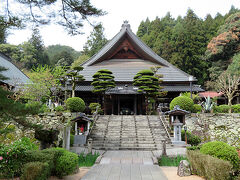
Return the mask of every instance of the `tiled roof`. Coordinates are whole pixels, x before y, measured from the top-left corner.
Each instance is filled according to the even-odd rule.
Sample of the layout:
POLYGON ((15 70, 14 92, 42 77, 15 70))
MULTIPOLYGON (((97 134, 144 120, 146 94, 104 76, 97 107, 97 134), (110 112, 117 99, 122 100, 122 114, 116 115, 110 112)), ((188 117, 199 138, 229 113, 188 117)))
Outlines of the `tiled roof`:
POLYGON ((20 70, 13 64, 10 62, 10 58, 1 53, 0 54, 0 66, 7 68, 7 70, 2 72, 2 73, 5 77, 10 78, 7 80, 2 81, 10 85, 17 86, 29 83, 30 81, 28 77, 20 70))
MULTIPOLYGON (((122 39, 127 36, 137 50, 143 54, 148 60, 140 59, 143 61, 149 61, 156 65, 163 65, 157 73, 163 75, 163 82, 184 82, 182 81, 188 82, 190 75, 184 72, 171 64, 167 61, 158 56, 155 52, 144 43, 134 34, 130 28, 130 25, 125 22, 122 26, 120 32, 113 37, 100 51, 83 64, 84 70, 80 73, 85 77, 86 81, 92 81, 92 75, 100 69, 104 69, 104 68, 108 69, 112 71, 116 81, 125 81, 129 82, 133 81, 133 77, 137 74, 136 73, 143 69, 149 69, 149 66, 133 66, 132 63, 140 60, 139 58, 135 61, 128 59, 124 59, 130 63, 121 66, 109 66, 110 63, 101 63, 104 61, 115 61, 112 59, 108 60, 104 59, 115 50, 118 46, 122 39)), ((194 77, 192 81, 197 81, 194 77)))

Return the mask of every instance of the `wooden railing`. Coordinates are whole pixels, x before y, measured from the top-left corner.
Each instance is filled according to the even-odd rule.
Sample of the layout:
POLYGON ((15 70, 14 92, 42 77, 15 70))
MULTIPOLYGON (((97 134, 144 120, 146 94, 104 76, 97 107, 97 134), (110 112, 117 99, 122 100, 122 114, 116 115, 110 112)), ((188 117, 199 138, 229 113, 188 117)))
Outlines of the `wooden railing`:
POLYGON ((170 138, 170 134, 169 129, 170 128, 166 123, 165 116, 164 118, 163 112, 162 112, 160 107, 157 108, 158 112, 159 118, 162 123, 165 130, 167 134, 168 138, 170 138))

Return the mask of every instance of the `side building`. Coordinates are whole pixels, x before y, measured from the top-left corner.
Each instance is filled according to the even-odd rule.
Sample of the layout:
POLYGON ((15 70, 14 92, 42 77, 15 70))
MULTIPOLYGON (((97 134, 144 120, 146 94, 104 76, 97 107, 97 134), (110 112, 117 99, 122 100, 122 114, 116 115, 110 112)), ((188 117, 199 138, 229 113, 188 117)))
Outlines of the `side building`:
MULTIPOLYGON (((93 102, 97 102, 98 96, 92 93, 93 87, 91 84, 93 74, 102 69, 107 69, 113 72, 116 83, 116 87, 106 92, 107 96, 104 102, 105 104, 105 109, 107 114, 121 114, 122 109, 128 109, 135 114, 145 114, 144 95, 137 93, 137 88, 132 85, 134 76, 141 70, 150 68, 156 66, 161 66, 157 73, 163 75, 162 91, 167 91, 167 96, 163 98, 158 102, 163 106, 168 106, 171 100, 182 92, 199 92, 204 90, 195 85, 191 86, 189 85, 197 81, 197 79, 179 69, 160 57, 155 53, 133 33, 127 21, 125 21, 121 28, 120 32, 115 35, 102 49, 82 65, 85 69, 80 73, 85 77, 85 81, 77 85, 76 90, 76 96, 83 98, 87 104, 93 102)), ((71 88, 69 85, 69 91, 71 88)))
POLYGON ((18 68, 11 62, 11 59, 2 53, 0 53, 0 66, 5 68, 8 70, 1 72, 3 76, 7 77, 9 79, 1 81, 0 82, 0 86, 4 86, 11 90, 15 91, 16 90, 21 87, 25 84, 30 83, 30 79, 18 68))

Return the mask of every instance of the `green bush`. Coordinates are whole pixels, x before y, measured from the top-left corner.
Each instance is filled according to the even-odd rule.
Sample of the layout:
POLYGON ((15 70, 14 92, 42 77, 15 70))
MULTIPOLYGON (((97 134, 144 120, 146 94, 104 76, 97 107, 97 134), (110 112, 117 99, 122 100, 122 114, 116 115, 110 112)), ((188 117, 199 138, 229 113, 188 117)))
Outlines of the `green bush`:
POLYGON ((193 107, 192 113, 193 111, 193 113, 197 113, 202 112, 202 106, 198 104, 194 104, 193 107))
POLYGON ((62 156, 59 157, 56 162, 56 173, 58 177, 61 177, 72 174, 78 167, 78 155, 74 153, 66 151, 65 151, 62 156))
POLYGON ((48 168, 51 173, 52 174, 53 174, 55 166, 54 161, 54 154, 48 153, 43 152, 45 151, 36 150, 34 151, 28 151, 27 154, 25 161, 26 162, 30 163, 31 162, 35 162, 48 163, 48 168))
POLYGON ((50 172, 48 163, 38 162, 29 162, 31 163, 26 163, 23 168, 23 173, 21 177, 21 180, 45 180, 50 176, 50 172))
MULTIPOLYGON (((196 146, 200 144, 201 142, 201 138, 195 135, 188 131, 186 132, 187 138, 187 143, 191 145, 192 146, 196 146)), ((185 140, 185 131, 183 130, 182 129, 181 134, 182 140, 185 140)))
POLYGON ((210 155, 211 156, 224 160, 228 161, 232 164, 235 169, 239 168, 239 164, 240 162, 238 154, 236 148, 231 146, 226 143, 218 141, 212 141, 214 142, 210 142, 203 144, 200 150, 201 153, 210 155))
POLYGON ((56 175, 56 176, 58 175, 56 169, 56 165, 58 160, 62 155, 63 157, 64 152, 66 152, 66 149, 60 148, 47 148, 49 149, 45 149, 41 151, 43 153, 47 155, 50 155, 52 157, 52 161, 53 167, 51 175, 52 173, 52 175, 56 175))
POLYGON ((179 96, 175 98, 171 101, 170 106, 170 110, 174 110, 172 109, 177 105, 179 105, 181 109, 188 111, 192 111, 193 109, 194 102, 193 101, 191 98, 184 96, 179 96))
POLYGON ((201 153, 197 150, 193 151, 189 150, 187 152, 187 157, 190 163, 193 174, 196 174, 200 176, 204 177, 208 180, 213 180, 211 179, 218 180, 227 180, 231 178, 231 174, 230 174, 232 170, 232 166, 230 162, 226 161, 207 155, 201 153))
POLYGON ((235 104, 237 105, 232 105, 232 112, 235 113, 240 113, 240 104, 235 104))
POLYGON ((73 98, 68 98, 66 102, 67 109, 71 111, 72 112, 83 112, 85 108, 85 103, 81 98, 77 97, 71 97, 73 98))
POLYGON ((188 145, 187 150, 200 150, 201 146, 197 145, 199 146, 189 146, 188 145))
POLYGON ((51 111, 49 107, 45 104, 43 104, 39 110, 39 113, 50 112, 51 111))
POLYGON ((64 111, 64 107, 62 106, 57 106, 56 108, 55 106, 55 111, 58 112, 63 112, 64 111))
POLYGON ((25 138, 19 139, 21 140, 16 141, 12 144, 8 145, 1 145, 0 148, 0 169, 1 167, 0 175, 4 177, 20 176, 22 172, 22 168, 24 163, 26 162, 27 152, 27 151, 32 150, 36 150, 38 147, 34 144, 33 144, 29 138, 23 137, 25 138))
POLYGON ((230 108, 230 106, 226 105, 218 105, 220 106, 215 106, 213 110, 215 111, 213 112, 220 113, 228 113, 230 108))
POLYGON ((90 103, 89 107, 91 111, 92 114, 96 112, 96 108, 99 107, 98 110, 98 114, 104 113, 103 112, 103 110, 101 108, 101 104, 97 103, 90 103))

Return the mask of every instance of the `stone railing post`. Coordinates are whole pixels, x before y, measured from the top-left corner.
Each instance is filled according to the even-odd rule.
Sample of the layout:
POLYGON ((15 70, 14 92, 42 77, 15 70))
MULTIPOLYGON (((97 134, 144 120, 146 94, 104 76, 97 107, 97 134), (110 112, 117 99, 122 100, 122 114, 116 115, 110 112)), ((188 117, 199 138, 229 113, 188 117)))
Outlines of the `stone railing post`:
POLYGON ((91 138, 89 138, 87 142, 88 149, 88 153, 92 153, 92 145, 93 139, 91 138))

